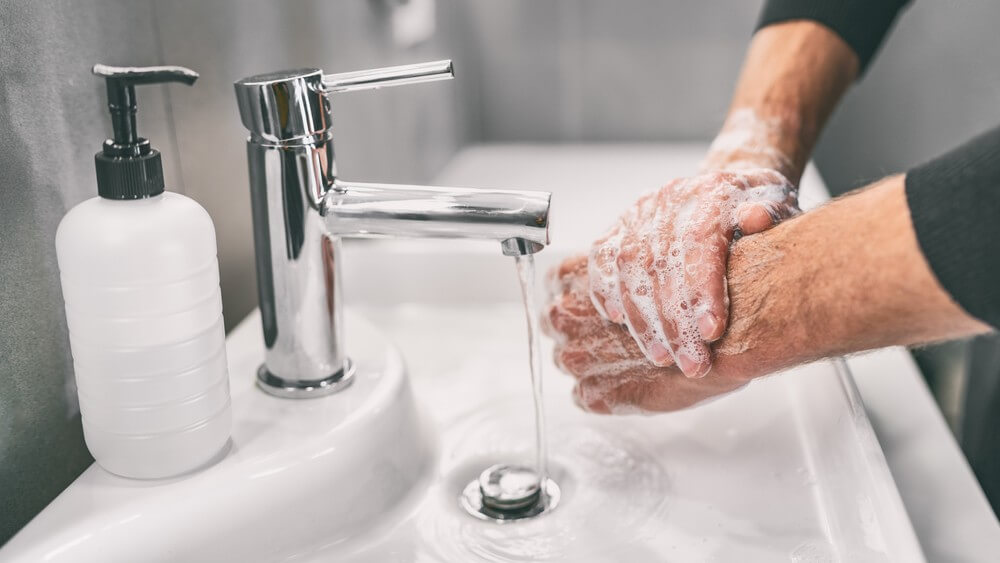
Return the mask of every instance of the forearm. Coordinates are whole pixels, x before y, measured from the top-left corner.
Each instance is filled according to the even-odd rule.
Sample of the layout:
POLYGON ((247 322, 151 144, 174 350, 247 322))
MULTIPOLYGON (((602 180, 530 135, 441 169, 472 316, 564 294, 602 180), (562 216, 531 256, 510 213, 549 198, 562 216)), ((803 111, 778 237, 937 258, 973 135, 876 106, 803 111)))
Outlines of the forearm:
POLYGON ((903 176, 895 176, 797 218, 767 232, 738 241, 728 262, 732 318, 730 330, 717 345, 716 368, 746 370, 748 376, 758 375, 755 365, 768 372, 816 359, 892 345, 912 345, 967 336, 988 331, 990 327, 970 316, 942 289, 923 256, 915 236, 906 201, 903 176))
POLYGON ((858 57, 841 38, 824 26, 810 21, 795 21, 765 27, 756 33, 751 43, 735 90, 728 117, 702 166, 706 170, 756 167, 776 169, 797 185, 824 123, 858 72, 858 57))

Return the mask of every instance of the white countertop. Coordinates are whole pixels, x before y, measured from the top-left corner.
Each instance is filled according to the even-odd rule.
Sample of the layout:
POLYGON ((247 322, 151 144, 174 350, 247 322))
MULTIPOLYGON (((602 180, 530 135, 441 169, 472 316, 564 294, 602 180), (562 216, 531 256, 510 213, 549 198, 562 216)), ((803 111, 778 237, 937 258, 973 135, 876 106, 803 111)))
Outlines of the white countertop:
POLYGON ((1000 555, 1000 525, 910 354, 903 348, 888 348, 850 358, 848 362, 900 493, 927 559, 931 562, 968 562, 995 561, 1000 555))
MULTIPOLYGON (((908 351, 894 347, 854 357, 848 361, 919 540, 929 562, 987 561, 1000 555, 1000 526, 908 351)), ((622 191, 637 193, 658 186, 674 176, 692 172, 706 147, 698 144, 646 145, 491 145, 471 147, 459 153, 437 179, 436 184, 489 188, 510 187, 553 191, 553 245, 540 255, 555 258, 586 246, 620 211, 606 202, 620 199, 622 191), (601 219, 585 220, 597 210, 601 219), (590 186, 598 189, 571 189, 580 186, 590 186)), ((806 210, 829 198, 826 187, 815 168, 810 166, 803 178, 800 200, 806 210)), ((508 297, 515 290, 508 274, 500 280, 508 297)), ((472 299, 458 290, 446 293, 453 299, 472 299)), ((427 241, 412 241, 416 248, 427 241)))

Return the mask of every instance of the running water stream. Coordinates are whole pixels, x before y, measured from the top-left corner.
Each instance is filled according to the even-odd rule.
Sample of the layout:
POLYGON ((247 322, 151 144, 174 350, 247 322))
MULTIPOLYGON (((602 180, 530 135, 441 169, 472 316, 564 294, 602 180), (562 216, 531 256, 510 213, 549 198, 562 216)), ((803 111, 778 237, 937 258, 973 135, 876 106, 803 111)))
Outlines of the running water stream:
POLYGON ((555 507, 559 501, 561 493, 558 484, 549 478, 548 457, 548 444, 545 420, 539 321, 534 299, 535 281, 535 265, 532 255, 519 255, 515 257, 527 323, 529 360, 535 415, 535 468, 506 464, 495 464, 485 469, 476 480, 467 484, 459 498, 461 505, 474 516, 499 522, 532 518, 555 507))
POLYGON ((540 483, 545 483, 548 476, 548 444, 546 432, 543 392, 542 367, 539 320, 534 296, 535 286, 535 270, 533 254, 515 256, 516 264, 526 316, 530 367, 536 425, 536 472, 540 483))

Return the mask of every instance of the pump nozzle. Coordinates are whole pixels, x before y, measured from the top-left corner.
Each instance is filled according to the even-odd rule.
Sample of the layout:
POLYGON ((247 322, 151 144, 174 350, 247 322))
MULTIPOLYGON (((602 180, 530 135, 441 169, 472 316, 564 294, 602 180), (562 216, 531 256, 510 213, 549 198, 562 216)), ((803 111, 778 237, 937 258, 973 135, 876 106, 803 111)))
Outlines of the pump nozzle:
POLYGON ((103 77, 106 82, 108 105, 112 120, 113 138, 105 140, 102 151, 95 156, 99 192, 102 197, 117 199, 135 199, 160 194, 163 190, 162 168, 159 152, 151 148, 149 141, 137 135, 135 114, 137 110, 135 85, 176 82, 192 85, 199 75, 192 70, 180 66, 120 67, 97 64, 92 68, 93 74, 103 77))

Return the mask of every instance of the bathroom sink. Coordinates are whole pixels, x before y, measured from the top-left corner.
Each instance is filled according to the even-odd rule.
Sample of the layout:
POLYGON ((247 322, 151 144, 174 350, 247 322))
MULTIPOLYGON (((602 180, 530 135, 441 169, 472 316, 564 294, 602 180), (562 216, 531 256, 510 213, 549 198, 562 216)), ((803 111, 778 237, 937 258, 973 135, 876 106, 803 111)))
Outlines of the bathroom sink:
POLYGON ((481 470, 495 462, 532 462, 534 425, 521 306, 519 302, 448 305, 418 303, 364 307, 362 312, 397 340, 410 368, 415 396, 440 437, 440 446, 428 488, 390 518, 393 526, 312 555, 309 561, 501 561, 644 562, 675 561, 918 562, 924 560, 849 373, 839 364, 820 362, 755 382, 745 390, 694 409, 662 416, 605 417, 581 412, 570 403, 571 378, 557 372, 551 361, 551 345, 545 344, 545 398, 549 430, 552 473, 564 492, 559 507, 535 520, 501 525, 473 519, 459 507, 458 496, 463 486, 481 470))
POLYGON ((570 381, 547 362, 545 380, 553 475, 564 491, 560 506, 535 520, 501 525, 474 519, 459 508, 458 493, 480 471, 495 462, 530 462, 533 455, 533 419, 520 303, 513 302, 457 306, 417 304, 357 308, 400 340, 410 370, 411 388, 399 353, 355 310, 348 315, 349 347, 360 369, 351 389, 329 397, 302 401, 281 400, 262 393, 251 384, 263 350, 256 312, 231 333, 228 342, 235 409, 232 447, 216 465, 182 478, 148 482, 119 479, 94 465, 0 551, 0 561, 372 561, 665 561, 920 561, 922 557, 849 375, 825 361, 757 382, 744 391, 695 409, 662 417, 602 417, 578 412, 569 402, 570 381))
MULTIPOLYGON (((841 363, 820 362, 755 382, 743 391, 688 411, 655 417, 603 417, 579 412, 570 401, 571 378, 558 374, 545 343, 545 404, 548 413, 552 474, 564 493, 558 508, 536 519, 502 524, 474 519, 460 508, 459 493, 483 468, 498 462, 531 464, 534 434, 524 318, 512 259, 502 257, 496 244, 464 241, 344 241, 347 351, 360 369, 351 388, 329 397, 297 401, 273 398, 251 383, 264 354, 258 312, 245 319, 227 338, 234 409, 233 445, 215 465, 180 479, 152 482, 128 481, 93 466, 0 551, 0 561, 345 561, 349 562, 602 561, 923 561, 922 554, 849 373, 841 363)), ((576 251, 604 228, 609 215, 666 178, 691 172, 703 147, 694 145, 662 153, 660 148, 539 148, 535 158, 520 158, 533 147, 495 148, 488 159, 475 148, 461 154, 436 182, 481 187, 521 187, 553 190, 553 245, 536 256, 541 271, 576 251), (527 166, 498 166, 515 161, 527 166)), ((803 182, 802 203, 808 208, 826 197, 818 174, 810 167, 803 182)))
POLYGON ((352 561, 666 561, 919 561, 923 558, 848 373, 824 361, 756 382, 746 390, 692 410, 659 417, 603 417, 579 412, 569 401, 571 381, 545 362, 545 400, 549 419, 552 474, 564 491, 559 507, 535 520, 500 525, 471 518, 459 505, 460 490, 484 468, 498 462, 530 463, 533 455, 533 419, 527 367, 523 310, 516 301, 445 306, 422 303, 358 306, 348 311, 349 349, 360 370, 351 389, 325 398, 297 401, 272 398, 251 385, 263 352, 257 312, 232 331, 227 343, 235 408, 232 447, 215 465, 180 479, 148 482, 125 480, 93 466, 0 551, 0 561, 352 561), (364 317, 385 328, 401 347, 408 371, 398 351, 364 317))

